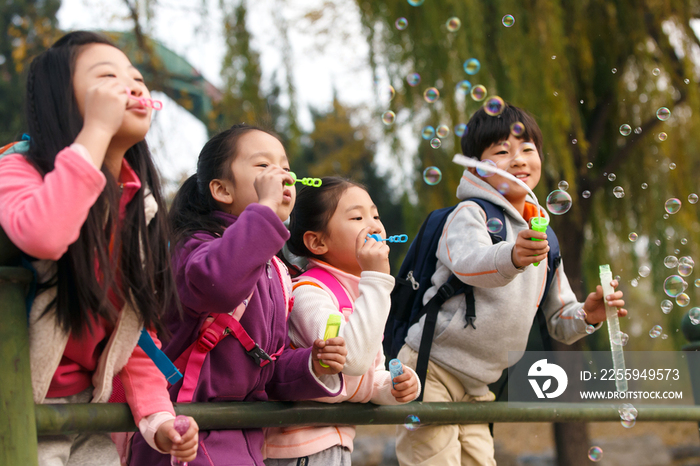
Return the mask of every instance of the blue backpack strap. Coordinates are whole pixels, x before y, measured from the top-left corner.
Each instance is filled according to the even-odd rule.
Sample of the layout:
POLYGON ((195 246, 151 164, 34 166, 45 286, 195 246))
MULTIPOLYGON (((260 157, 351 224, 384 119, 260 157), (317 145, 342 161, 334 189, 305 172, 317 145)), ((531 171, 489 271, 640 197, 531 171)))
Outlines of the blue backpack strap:
POLYGON ((158 348, 150 335, 144 327, 141 332, 138 342, 138 345, 154 363, 159 370, 163 373, 167 381, 172 385, 178 382, 183 376, 168 357, 158 348))

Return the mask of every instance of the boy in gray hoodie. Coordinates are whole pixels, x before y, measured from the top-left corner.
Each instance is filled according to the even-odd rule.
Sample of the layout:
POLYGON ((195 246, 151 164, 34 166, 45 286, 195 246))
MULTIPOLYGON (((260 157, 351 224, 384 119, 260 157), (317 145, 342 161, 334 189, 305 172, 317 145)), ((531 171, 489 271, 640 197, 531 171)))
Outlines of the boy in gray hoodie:
MULTIPOLYGON (((433 285, 424 295, 423 304, 428 302, 453 273, 463 282, 474 287, 477 327, 464 326, 465 300, 463 293, 445 301, 438 315, 424 390, 424 401, 493 401, 495 397, 488 389, 488 385, 498 380, 503 370, 509 366, 508 351, 524 352, 529 334, 543 291, 547 273, 547 254, 549 250, 546 234, 530 229, 529 219, 537 215, 537 207, 526 200, 527 193, 520 185, 497 174, 483 177, 474 169, 466 169, 457 191, 457 197, 463 200, 448 217, 438 246, 436 270, 431 280, 433 285), (493 245, 486 223, 486 213, 469 198, 481 198, 505 209, 506 240, 493 245), (530 266, 537 262, 545 266, 530 266)), ((507 103, 501 116, 489 116, 482 108, 471 117, 461 141, 463 154, 483 161, 490 160, 534 189, 541 176, 542 134, 535 120, 526 112, 507 103), (520 128, 510 129, 514 123, 520 123, 520 128)), ((486 424, 423 426, 414 431, 399 425, 396 452, 401 465, 495 465, 493 440, 486 424)), ((557 340, 569 344, 585 336, 588 324, 599 328, 606 316, 602 289, 599 285, 582 304, 576 299, 560 263, 544 305, 549 334, 557 340), (585 320, 575 318, 579 309, 585 312, 585 320)), ((415 369, 425 317, 409 329, 406 342, 397 357, 405 364, 415 369)), ((605 297, 609 305, 620 308, 624 305, 621 290, 605 297)), ((625 316, 627 311, 619 308, 618 315, 625 316)))

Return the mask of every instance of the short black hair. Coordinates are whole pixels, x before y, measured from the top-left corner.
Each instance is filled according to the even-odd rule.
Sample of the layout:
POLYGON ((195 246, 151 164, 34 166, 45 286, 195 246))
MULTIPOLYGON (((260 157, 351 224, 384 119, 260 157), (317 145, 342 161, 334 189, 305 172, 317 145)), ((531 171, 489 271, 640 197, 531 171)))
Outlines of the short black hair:
POLYGON ((473 114, 461 139, 461 148, 464 155, 480 160, 484 151, 492 145, 507 139, 511 133, 511 126, 516 122, 522 122, 525 131, 517 138, 534 143, 541 158, 543 154, 542 149, 542 133, 533 116, 524 110, 505 102, 504 111, 499 116, 490 116, 483 107, 473 114))

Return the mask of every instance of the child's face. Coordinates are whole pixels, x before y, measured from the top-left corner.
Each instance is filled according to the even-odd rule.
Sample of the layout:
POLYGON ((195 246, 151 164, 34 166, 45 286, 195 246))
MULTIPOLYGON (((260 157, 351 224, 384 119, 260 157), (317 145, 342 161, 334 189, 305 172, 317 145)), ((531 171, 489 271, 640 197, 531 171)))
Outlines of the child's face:
POLYGON ((357 259, 356 247, 360 231, 367 227, 371 228, 370 234, 379 234, 384 238, 386 234, 377 209, 368 193, 363 188, 352 186, 342 194, 335 211, 328 224, 326 233, 322 236, 328 251, 322 255, 322 259, 337 268, 351 274, 359 276, 362 272, 357 259))
MULTIPOLYGON (((501 169, 506 171, 522 181, 533 191, 540 179, 541 173, 541 159, 534 143, 520 139, 510 134, 508 139, 492 145, 483 152, 481 161, 491 160, 501 169)), ((520 185, 498 174, 482 178, 501 193, 511 203, 523 201, 528 193, 520 185)))
MULTIPOLYGON (((230 167, 233 179, 228 183, 233 199, 230 212, 235 215, 240 215, 248 205, 258 202, 258 194, 254 185, 257 176, 268 166, 275 165, 288 172, 290 171, 289 165, 285 149, 278 139, 262 131, 252 130, 240 137, 237 143, 237 154, 230 167)), ((289 217, 296 198, 296 190, 294 186, 284 186, 282 193, 282 201, 275 212, 283 222, 289 217)))
MULTIPOLYGON (((76 60, 73 78, 73 88, 80 114, 85 120, 86 96, 88 90, 106 80, 118 80, 124 88, 128 88, 138 97, 150 98, 150 93, 144 83, 142 75, 131 63, 122 51, 110 45, 97 43, 87 45, 83 47, 76 60)), ((144 107, 135 100, 129 99, 127 103, 127 110, 124 115, 120 129, 113 135, 113 140, 123 141, 128 147, 144 139, 149 129, 151 121, 151 108, 144 107)))

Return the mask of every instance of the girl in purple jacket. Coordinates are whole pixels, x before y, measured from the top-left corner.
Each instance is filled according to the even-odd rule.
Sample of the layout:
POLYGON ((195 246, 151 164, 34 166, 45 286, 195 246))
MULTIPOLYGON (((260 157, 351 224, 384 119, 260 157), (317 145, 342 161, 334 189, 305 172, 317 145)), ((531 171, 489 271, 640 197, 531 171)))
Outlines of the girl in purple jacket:
MULTIPOLYGON (((233 401, 300 400, 336 395, 341 392, 343 383, 339 373, 344 366, 346 351, 343 338, 316 340, 312 348, 292 349, 288 345, 286 317, 291 307, 288 272, 275 256, 290 236, 284 224, 293 207, 296 195, 285 150, 276 136, 260 128, 237 125, 211 138, 200 152, 196 173, 185 182, 175 197, 170 213, 170 221, 174 231, 172 254, 176 285, 184 312, 184 323, 174 309, 165 319, 172 336, 164 349, 184 374, 184 379, 170 388, 171 400, 181 402, 233 401)), ((262 429, 224 430, 199 432, 200 448, 197 458, 189 465, 264 465, 261 450, 264 442, 262 429)), ((167 465, 170 459, 147 447, 138 433, 134 438, 131 465, 167 465)))

